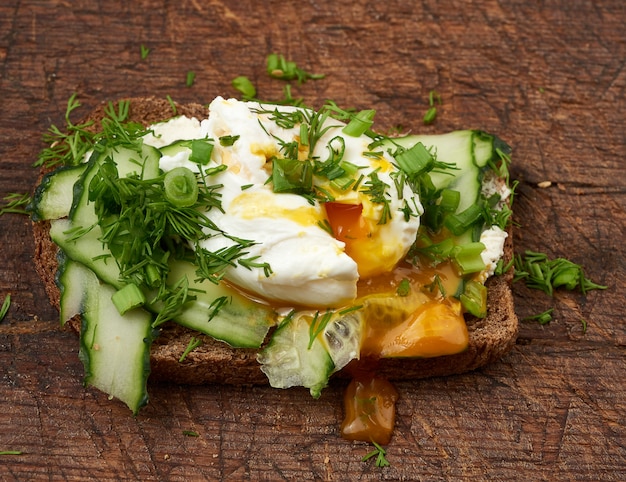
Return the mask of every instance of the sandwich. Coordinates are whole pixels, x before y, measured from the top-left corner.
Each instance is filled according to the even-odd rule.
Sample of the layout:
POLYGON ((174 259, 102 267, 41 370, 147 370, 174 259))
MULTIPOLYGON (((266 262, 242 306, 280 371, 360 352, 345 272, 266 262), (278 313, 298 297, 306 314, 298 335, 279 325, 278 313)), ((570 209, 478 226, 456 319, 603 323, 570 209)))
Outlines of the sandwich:
MULTIPOLYGON (((511 290, 513 249, 510 235, 512 190, 508 178, 510 148, 496 136, 472 129, 437 135, 383 135, 373 127, 373 110, 347 111, 329 101, 320 109, 215 98, 209 105, 185 104, 149 97, 102 104, 79 124, 71 124, 41 153, 41 171, 30 206, 35 244, 34 264, 62 321, 79 335, 79 356, 85 366, 85 382, 126 403, 134 413, 148 402, 148 379, 185 384, 268 384, 277 388, 304 386, 317 398, 332 378, 347 378, 376 394, 384 392, 379 382, 461 374, 500 359, 515 343, 518 331, 511 290)), ((353 430, 345 421, 341 432, 348 438, 373 440, 371 428, 353 430)), ((394 401, 397 395, 392 388, 385 393, 394 401)), ((388 442, 389 433, 376 441, 388 442)))

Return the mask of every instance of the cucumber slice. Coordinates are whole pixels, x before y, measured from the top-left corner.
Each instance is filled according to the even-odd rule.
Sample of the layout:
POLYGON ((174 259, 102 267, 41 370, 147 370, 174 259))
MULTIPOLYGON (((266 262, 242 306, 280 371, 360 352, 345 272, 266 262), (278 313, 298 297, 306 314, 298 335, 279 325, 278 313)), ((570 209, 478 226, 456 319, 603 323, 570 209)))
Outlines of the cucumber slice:
POLYGON ((323 332, 322 340, 327 351, 331 357, 335 366, 333 371, 339 371, 349 363, 352 359, 358 359, 360 355, 361 337, 364 319, 360 311, 352 311, 344 315, 340 315, 329 322, 323 332))
POLYGON ((79 263, 68 258, 61 249, 57 257, 59 265, 56 282, 60 292, 60 317, 61 325, 63 325, 73 317, 80 314, 82 309, 85 293, 85 287, 88 283, 93 281, 93 273, 88 269, 79 263))
POLYGON ((322 389, 326 386, 335 366, 330 355, 318 337, 314 339, 310 347, 310 324, 313 317, 308 313, 300 313, 277 329, 267 347, 260 352, 257 358, 272 387, 277 388, 287 388, 297 386, 302 386, 310 389, 311 395, 315 398, 319 398, 322 389))
MULTIPOLYGON (((207 280, 196 281, 195 267, 191 263, 173 260, 170 264, 170 280, 174 283, 184 276, 188 278, 189 286, 196 298, 186 304, 181 314, 176 317, 174 321, 181 325, 205 334, 236 347, 248 347, 257 348, 261 346, 271 326, 275 324, 276 315, 270 307, 254 302, 223 283, 217 285, 207 280), (215 300, 223 297, 229 300, 210 320, 210 316, 215 300)), ((86 234, 73 241, 68 234, 72 226, 72 222, 66 219, 58 219, 51 222, 50 234, 52 239, 63 251, 68 258, 84 265, 93 271, 99 279, 117 290, 122 288, 119 267, 107 247, 99 241, 100 227, 96 226, 86 234)), ((147 304, 146 308, 155 314, 159 312, 159 305, 147 304)))
POLYGON ((276 324, 276 316, 273 310, 268 306, 257 303, 245 297, 234 289, 223 283, 215 284, 207 280, 197 280, 195 264, 183 261, 171 261, 170 266, 169 280, 174 283, 184 277, 188 280, 189 288, 197 298, 187 303, 180 315, 175 318, 176 322, 181 325, 208 335, 225 342, 235 347, 259 348, 264 341, 271 326, 276 324), (226 301, 213 317, 212 313, 216 301, 222 299, 226 301))
POLYGON ((150 370, 150 348, 154 335, 151 325, 152 316, 144 310, 138 309, 127 312, 124 316, 120 315, 111 300, 111 296, 115 293, 115 289, 102 283, 91 270, 67 258, 63 263, 62 282, 64 287, 61 298, 62 316, 73 316, 77 308, 82 320, 81 328, 79 357, 83 363, 85 371, 85 384, 93 386, 106 393, 121 400, 135 413, 148 402, 147 381, 150 370))
POLYGON ((77 166, 62 167, 45 175, 35 191, 31 205, 32 213, 32 219, 36 221, 49 220, 62 218, 68 216, 72 205, 74 184, 78 181, 85 170, 86 166, 85 163, 77 166))

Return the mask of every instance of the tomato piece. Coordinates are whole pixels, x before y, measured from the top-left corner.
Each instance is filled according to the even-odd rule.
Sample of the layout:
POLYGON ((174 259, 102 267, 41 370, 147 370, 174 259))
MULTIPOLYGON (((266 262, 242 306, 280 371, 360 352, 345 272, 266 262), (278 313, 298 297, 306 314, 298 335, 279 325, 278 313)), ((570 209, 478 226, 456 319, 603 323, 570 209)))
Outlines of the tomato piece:
POLYGON ((387 322, 384 316, 377 319, 367 318, 366 333, 361 348, 361 354, 365 356, 386 357, 435 357, 459 353, 467 348, 469 341, 469 337, 460 302, 448 298, 445 302, 434 300, 425 303, 400 323, 392 324, 387 322))

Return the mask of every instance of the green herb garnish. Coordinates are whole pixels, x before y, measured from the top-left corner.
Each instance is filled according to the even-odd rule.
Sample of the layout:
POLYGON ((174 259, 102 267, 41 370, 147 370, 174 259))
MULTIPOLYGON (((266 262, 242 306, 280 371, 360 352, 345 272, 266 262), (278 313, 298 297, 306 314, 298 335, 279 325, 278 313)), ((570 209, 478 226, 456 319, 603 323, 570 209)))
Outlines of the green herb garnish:
POLYGON ((384 448, 375 442, 372 442, 375 448, 361 459, 364 462, 374 457, 376 457, 375 465, 378 467, 385 467, 391 465, 386 458, 386 452, 384 448))
POLYGON ((150 52, 150 48, 146 47, 143 43, 142 45, 141 43, 140 50, 141 59, 144 60, 147 58, 150 52))
POLYGON ((22 214, 28 214, 27 208, 31 200, 30 194, 24 193, 25 194, 18 193, 11 193, 2 198, 6 203, 5 205, 0 207, 0 215, 9 213, 22 214))
POLYGON ((523 320, 528 321, 535 321, 539 323, 541 325, 545 325, 549 323, 553 320, 552 315, 554 309, 550 307, 550 309, 536 315, 530 316, 523 318, 523 320))
POLYGON ((396 290, 396 294, 401 297, 405 297, 408 296, 411 290, 411 287, 409 279, 405 278, 403 279, 402 279, 398 286, 396 290))
POLYGON ((11 295, 7 294, 0 309, 0 323, 4 318, 8 312, 11 302, 11 295))
POLYGON ((272 78, 284 80, 296 80, 297 78, 298 83, 303 83, 309 79, 321 79, 326 76, 322 74, 312 74, 298 67, 295 62, 286 60, 284 56, 272 53, 267 56, 266 63, 266 68, 267 72, 272 78))
POLYGON ((185 360, 189 353, 197 348, 203 344, 202 340, 193 336, 192 336, 187 346, 178 361, 181 363, 185 360))
POLYGON ((328 309, 321 317, 319 312, 316 313, 313 319, 310 324, 309 330, 309 334, 310 338, 309 340, 308 349, 311 349, 315 340, 320 333, 323 332, 326 327, 332 318, 333 312, 328 309))
POLYGON ((187 87, 190 87, 194 85, 196 75, 194 71, 188 71, 186 75, 186 79, 185 83, 187 87))
POLYGON ((435 105, 436 100, 441 105, 441 98, 439 94, 435 91, 431 90, 429 94, 429 108, 425 114, 423 120, 424 125, 428 125, 434 122, 436 118, 437 114, 437 109, 435 105))
POLYGON ((606 289, 607 286, 597 284, 587 278, 581 266, 564 258, 549 259, 546 254, 527 250, 524 255, 517 255, 514 262, 515 270, 514 281, 523 280, 529 288, 540 290, 553 297, 554 289, 561 288, 572 291, 577 289, 584 295, 588 291, 598 289, 606 289))
POLYGON ((238 91, 242 94, 244 100, 253 100, 256 96, 256 89, 252 83, 247 77, 243 76, 239 76, 232 80, 232 86, 238 91))
POLYGON ((235 145, 233 144, 241 137, 238 135, 226 135, 228 136, 223 136, 219 138, 220 145, 224 147, 227 147, 235 145))

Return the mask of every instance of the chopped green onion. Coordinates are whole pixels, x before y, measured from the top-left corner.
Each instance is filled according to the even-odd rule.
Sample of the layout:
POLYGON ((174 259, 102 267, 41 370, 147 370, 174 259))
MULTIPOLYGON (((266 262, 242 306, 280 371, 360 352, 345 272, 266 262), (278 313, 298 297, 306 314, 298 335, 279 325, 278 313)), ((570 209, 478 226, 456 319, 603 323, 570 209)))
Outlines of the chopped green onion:
POLYGON ((191 71, 188 71, 186 77, 186 85, 187 87, 191 87, 194 83, 195 79, 195 72, 191 71))
POLYGON ((487 288, 483 284, 476 281, 470 280, 465 285, 464 291, 459 298, 463 306, 468 313, 480 318, 484 318, 487 313, 487 288))
POLYGON ((433 123, 436 118, 437 112, 437 108, 435 107, 430 107, 425 114, 423 118, 423 122, 425 126, 426 125, 433 123))
POLYGON ((177 207, 189 207, 198 201, 198 182, 194 173, 186 167, 176 167, 166 174, 164 180, 164 186, 165 196, 171 203, 177 207))
POLYGON ((274 192, 279 193, 285 192, 292 193, 310 193, 313 186, 313 171, 310 163, 305 161, 300 161, 295 159, 275 158, 272 163, 272 180, 274 192))
POLYGON ((232 80, 232 86, 243 95, 244 99, 251 99, 255 98, 256 94, 256 89, 252 83, 247 77, 243 76, 239 76, 232 80))
POLYGON ((150 49, 143 44, 141 44, 140 49, 141 59, 144 60, 147 58, 150 52, 150 49))
POLYGON ((460 201, 461 194, 459 191, 445 188, 441 192, 441 196, 440 200, 439 207, 442 211, 449 212, 455 212, 459 205, 460 201))
POLYGON ((23 453, 22 451, 14 450, 6 450, 4 451, 0 451, 0 455, 22 455, 23 453))
POLYGON ((221 146, 226 147, 232 146, 240 137, 239 135, 226 135, 228 136, 223 136, 219 138, 220 144, 221 146))
POLYGON ((395 158, 398 164, 398 167, 410 177, 417 177, 431 170, 434 163, 434 159, 432 155, 420 141, 412 147, 397 154, 396 154, 395 158))
POLYGON ((305 123, 301 123, 300 126, 300 139, 299 141, 301 146, 308 146, 309 144, 309 136, 308 125, 305 123))
POLYGON ((444 224, 454 235, 458 236, 462 234, 480 220, 482 219, 483 211, 482 207, 477 204, 473 204, 461 212, 447 216, 444 220, 444 224))
POLYGON ((208 140, 197 139, 191 141, 191 153, 188 159, 192 162, 203 165, 207 165, 210 161, 214 145, 208 140))
POLYGON ((127 312, 135 308, 142 306, 146 301, 144 294, 138 286, 134 284, 128 284, 117 291, 112 295, 111 299, 120 314, 123 315, 127 312))
POLYGON ((182 433, 183 435, 193 437, 199 437, 199 435, 197 432, 189 430, 183 430, 182 433))
POLYGON ((485 245, 480 242, 472 242, 462 245, 458 245, 453 248, 451 254, 456 264, 463 275, 471 273, 479 272, 485 269, 485 264, 480 254, 485 250, 485 245))
POLYGON ((287 80, 292 80, 297 79, 298 83, 302 83, 309 79, 319 79, 324 78, 324 74, 311 74, 297 67, 296 63, 292 61, 287 61, 284 56, 272 53, 267 56, 266 61, 266 69, 269 76, 276 79, 287 80))
POLYGON ((423 121, 424 125, 431 124, 436 119, 437 113, 437 109, 435 105, 435 97, 440 105, 441 103, 441 98, 437 92, 432 89, 429 93, 429 108, 424 116, 423 121))
POLYGON ((369 130, 373 123, 373 119, 376 111, 371 109, 366 109, 368 110, 363 110, 357 113, 351 120, 342 130, 343 133, 349 136, 354 137, 359 137, 369 130))

